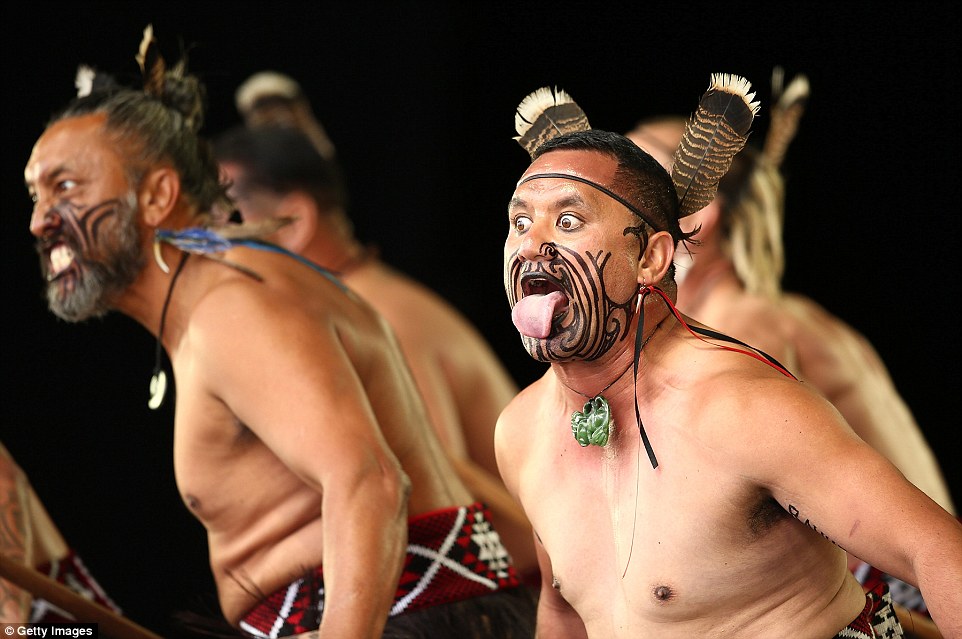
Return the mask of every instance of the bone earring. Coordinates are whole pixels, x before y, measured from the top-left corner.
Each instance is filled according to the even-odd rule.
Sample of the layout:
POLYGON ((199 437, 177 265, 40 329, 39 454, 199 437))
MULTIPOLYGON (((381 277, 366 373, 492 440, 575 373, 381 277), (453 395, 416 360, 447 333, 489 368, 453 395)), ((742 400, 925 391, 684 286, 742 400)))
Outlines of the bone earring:
POLYGON ((170 274, 170 269, 163 258, 162 253, 161 241, 155 232, 155 236, 153 242, 153 254, 155 261, 160 269, 166 274, 170 274))

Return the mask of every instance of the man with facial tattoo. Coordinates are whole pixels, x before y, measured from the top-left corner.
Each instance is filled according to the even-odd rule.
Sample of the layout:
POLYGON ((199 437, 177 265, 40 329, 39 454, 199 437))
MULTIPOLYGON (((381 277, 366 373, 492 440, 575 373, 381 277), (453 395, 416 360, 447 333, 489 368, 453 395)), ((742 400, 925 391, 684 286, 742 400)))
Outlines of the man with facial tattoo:
MULTIPOLYGON (((482 503, 474 502, 442 451, 394 337, 383 319, 325 270, 263 241, 247 228, 229 237, 206 227, 209 212, 223 195, 216 162, 198 133, 203 117, 203 86, 180 65, 167 69, 148 27, 138 57, 145 79, 145 88, 92 91, 70 104, 41 134, 24 171, 34 205, 29 228, 37 240, 50 309, 65 320, 80 321, 115 310, 132 317, 154 335, 169 356, 177 388, 173 459, 177 485, 186 505, 208 531, 210 563, 224 620, 244 636, 363 638, 420 636, 499 639, 530 636, 531 605, 482 503)), ((163 400, 165 373, 160 365, 152 383, 152 406, 163 400)))
POLYGON ((861 440, 822 396, 766 354, 677 312, 673 254, 692 235, 681 232, 679 219, 704 207, 734 154, 744 143, 752 116, 739 115, 731 105, 754 112, 747 80, 717 75, 691 122, 673 174, 624 136, 590 128, 583 112, 564 92, 543 89, 526 98, 518 108, 518 140, 533 157, 508 203, 509 229, 504 249, 505 285, 515 324, 531 357, 550 365, 544 376, 523 390, 501 415, 496 432, 496 453, 505 484, 518 497, 534 528, 542 575, 536 635, 541 638, 726 637, 870 638, 903 636, 885 585, 866 594, 846 567, 846 549, 920 589, 944 637, 962 637, 962 525, 906 479, 881 455, 861 440))

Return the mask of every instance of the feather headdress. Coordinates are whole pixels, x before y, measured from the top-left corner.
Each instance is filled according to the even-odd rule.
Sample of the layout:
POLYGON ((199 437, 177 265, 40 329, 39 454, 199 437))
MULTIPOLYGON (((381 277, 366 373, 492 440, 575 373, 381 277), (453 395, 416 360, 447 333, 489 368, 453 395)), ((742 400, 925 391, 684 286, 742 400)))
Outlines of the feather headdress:
POLYGON ((775 167, 779 167, 783 161, 788 148, 796 133, 810 93, 809 81, 805 75, 796 75, 787 87, 783 87, 783 68, 775 67, 772 80, 773 105, 771 112, 769 128, 762 149, 763 156, 775 167))
POLYGON ((710 203, 715 195, 719 181, 729 169, 736 153, 742 149, 747 141, 750 127, 759 110, 759 102, 751 102, 756 95, 751 90, 751 83, 739 76, 728 74, 713 74, 709 88, 702 97, 696 111, 689 121, 682 139, 673 157, 671 173, 680 203, 679 217, 684 217, 699 211, 710 203))
POLYGON ((589 130, 591 127, 584 112, 565 91, 556 88, 542 87, 525 97, 516 109, 515 126, 518 135, 514 138, 531 156, 541 144, 550 139, 569 132, 589 130))
MULTIPOLYGON (((720 179, 728 170, 736 153, 742 149, 747 141, 751 125, 759 110, 759 102, 752 101, 755 96, 748 81, 740 76, 729 74, 713 74, 708 90, 702 97, 695 113, 689 121, 684 135, 674 155, 671 172, 680 205, 680 217, 685 217, 707 206, 714 198, 720 179)), ((543 87, 526 96, 516 109, 515 126, 518 135, 514 138, 530 155, 547 140, 567 133, 590 130, 591 126, 584 112, 564 90, 543 87)), ((635 208, 619 197, 615 197, 631 208, 635 208)))
POLYGON ((135 58, 141 70, 144 80, 144 90, 147 94, 160 99, 164 95, 166 66, 165 60, 160 53, 158 45, 153 33, 152 25, 147 25, 137 54, 135 58))

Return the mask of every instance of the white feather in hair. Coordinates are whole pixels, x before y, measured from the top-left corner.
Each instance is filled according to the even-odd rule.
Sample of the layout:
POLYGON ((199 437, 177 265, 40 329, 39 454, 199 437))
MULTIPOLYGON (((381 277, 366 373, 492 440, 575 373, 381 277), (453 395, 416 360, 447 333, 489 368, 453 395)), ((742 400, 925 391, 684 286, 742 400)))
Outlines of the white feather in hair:
POLYGON ((519 135, 514 138, 530 155, 543 143, 549 139, 569 132, 589 130, 591 128, 584 112, 565 91, 556 88, 542 87, 525 97, 516 109, 515 128, 519 135))
POLYGON ((93 89, 94 80, 96 73, 92 67, 85 65, 79 65, 74 83, 77 90, 77 98, 89 96, 93 89))

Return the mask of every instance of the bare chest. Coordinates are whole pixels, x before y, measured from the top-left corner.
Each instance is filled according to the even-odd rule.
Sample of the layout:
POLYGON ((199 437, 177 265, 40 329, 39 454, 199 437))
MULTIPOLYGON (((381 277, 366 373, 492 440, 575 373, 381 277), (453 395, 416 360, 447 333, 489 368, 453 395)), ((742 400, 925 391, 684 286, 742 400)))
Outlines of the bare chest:
POLYGON ((653 470, 643 451, 636 446, 619 455, 593 448, 569 447, 550 464, 552 472, 528 472, 530 481, 522 496, 536 531, 551 559, 554 585, 589 625, 641 628, 639 624, 656 623, 715 615, 722 586, 741 579, 747 591, 763 592, 774 585, 765 582, 766 564, 777 559, 782 534, 795 535, 794 527, 782 509, 765 495, 737 478, 726 477, 705 460, 662 442, 658 449, 662 464, 653 470))
POLYGON ((227 534, 247 527, 267 513, 277 510, 299 493, 309 494, 313 500, 320 496, 305 487, 262 442, 221 403, 199 392, 178 392, 174 437, 174 466, 178 489, 185 504, 212 534, 227 534))

